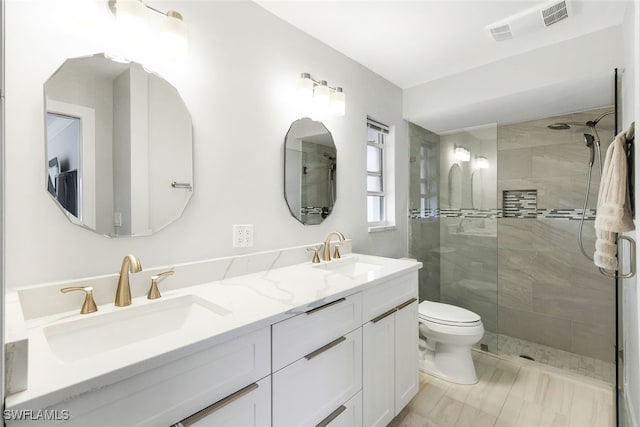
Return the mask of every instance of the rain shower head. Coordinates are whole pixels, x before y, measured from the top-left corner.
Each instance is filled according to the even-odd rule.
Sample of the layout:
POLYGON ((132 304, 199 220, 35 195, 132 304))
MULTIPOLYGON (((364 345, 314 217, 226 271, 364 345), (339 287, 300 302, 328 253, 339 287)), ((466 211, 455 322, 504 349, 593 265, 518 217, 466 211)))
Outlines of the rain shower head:
POLYGON ((604 113, 594 120, 590 120, 584 123, 576 122, 560 122, 551 124, 546 127, 552 130, 567 130, 571 129, 571 126, 583 126, 591 128, 595 128, 599 121, 606 116, 610 115, 615 113, 613 111, 609 111, 604 113))

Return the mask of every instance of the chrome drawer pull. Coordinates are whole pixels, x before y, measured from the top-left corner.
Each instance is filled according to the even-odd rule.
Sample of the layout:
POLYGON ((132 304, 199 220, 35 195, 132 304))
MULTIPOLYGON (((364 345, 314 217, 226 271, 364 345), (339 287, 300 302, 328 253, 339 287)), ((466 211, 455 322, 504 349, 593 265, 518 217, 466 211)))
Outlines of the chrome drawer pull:
POLYGON ((413 302, 417 301, 417 298, 413 298, 409 300, 396 307, 396 310, 401 310, 407 306, 411 305, 413 302))
POLYGON ((339 407, 323 420, 318 424, 317 423, 316 427, 325 427, 341 414, 343 412, 346 410, 346 406, 342 405, 339 407))
POLYGON ((371 322, 376 323, 389 316, 397 311, 397 308, 393 308, 371 320, 371 322))
POLYGON ((307 360, 310 360, 314 358, 324 352, 336 346, 346 340, 346 337, 343 336, 339 338, 310 353, 304 356, 307 360))
POLYGON ((209 415, 219 410, 237 400, 248 394, 259 387, 257 383, 254 383, 246 387, 199 411, 193 414, 170 427, 188 427, 207 417, 209 415))
POLYGON ((305 313, 309 315, 334 305, 347 300, 346 299, 345 297, 339 299, 320 306, 307 311, 305 313))

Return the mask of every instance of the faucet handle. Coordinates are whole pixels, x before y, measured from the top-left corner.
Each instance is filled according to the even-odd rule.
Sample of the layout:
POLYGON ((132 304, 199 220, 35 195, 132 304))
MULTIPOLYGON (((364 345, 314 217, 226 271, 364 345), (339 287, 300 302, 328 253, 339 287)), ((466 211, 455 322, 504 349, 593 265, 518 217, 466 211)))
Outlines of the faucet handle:
POLYGON ((93 287, 88 286, 86 287, 67 287, 59 289, 62 293, 66 293, 74 291, 85 291, 85 300, 81 308, 80 314, 85 314, 92 313, 98 311, 98 309, 94 300, 92 292, 93 292, 93 287))
POLYGON ((151 286, 147 295, 147 299, 156 299, 161 297, 158 287, 158 282, 166 277, 174 274, 174 271, 170 270, 151 277, 151 286))
POLYGON ((334 248, 333 258, 336 259, 342 258, 341 257, 339 250, 339 247, 342 246, 342 243, 336 243, 335 247, 334 248))
POLYGON ((307 251, 314 251, 312 263, 320 263, 320 259, 318 253, 319 249, 323 246, 319 246, 317 247, 311 247, 307 248, 307 251))

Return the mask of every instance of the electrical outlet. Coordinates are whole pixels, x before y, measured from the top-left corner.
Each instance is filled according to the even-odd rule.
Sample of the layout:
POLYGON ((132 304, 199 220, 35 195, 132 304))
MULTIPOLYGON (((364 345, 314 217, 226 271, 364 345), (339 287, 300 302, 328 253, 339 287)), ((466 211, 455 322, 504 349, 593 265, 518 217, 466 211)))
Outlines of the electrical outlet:
POLYGON ((114 215, 114 226, 119 227, 123 226, 122 225, 122 213, 120 212, 115 212, 114 215))
POLYGON ((253 247, 253 224, 234 224, 233 227, 233 248, 246 247, 253 247))

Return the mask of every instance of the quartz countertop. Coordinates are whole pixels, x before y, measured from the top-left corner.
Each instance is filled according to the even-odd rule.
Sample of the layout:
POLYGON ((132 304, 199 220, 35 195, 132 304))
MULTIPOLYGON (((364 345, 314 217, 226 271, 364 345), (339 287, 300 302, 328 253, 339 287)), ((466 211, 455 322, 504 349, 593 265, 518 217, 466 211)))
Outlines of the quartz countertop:
MULTIPOLYGON (((163 292, 160 300, 147 300, 145 296, 134 298, 129 307, 114 307, 112 303, 99 305, 96 313, 81 316, 78 311, 58 313, 24 321, 29 342, 28 371, 28 388, 6 397, 6 409, 42 409, 67 399, 114 383, 248 333, 268 326, 331 301, 376 285, 384 280, 418 270, 422 264, 413 260, 388 258, 357 254, 349 254, 340 259, 314 264, 308 262, 210 282, 163 292), (52 351, 44 332, 45 328, 111 313, 124 313, 129 310, 186 296, 192 295, 224 309, 225 314, 216 321, 175 336, 169 334, 162 338, 144 339, 113 350, 71 361, 62 360, 52 351), (355 258, 359 262, 377 265, 377 270, 344 274, 330 268, 352 262, 355 258)), ((9 303, 20 304, 16 297, 9 303)))

